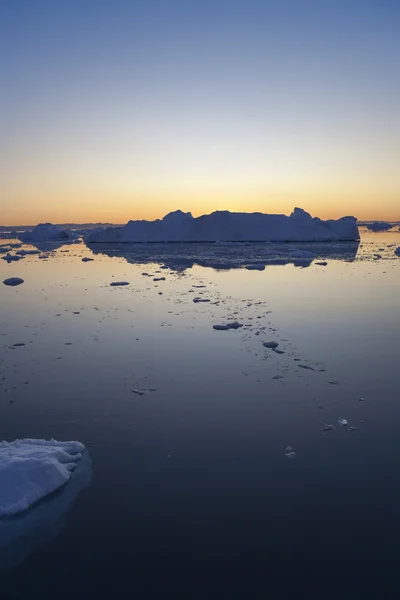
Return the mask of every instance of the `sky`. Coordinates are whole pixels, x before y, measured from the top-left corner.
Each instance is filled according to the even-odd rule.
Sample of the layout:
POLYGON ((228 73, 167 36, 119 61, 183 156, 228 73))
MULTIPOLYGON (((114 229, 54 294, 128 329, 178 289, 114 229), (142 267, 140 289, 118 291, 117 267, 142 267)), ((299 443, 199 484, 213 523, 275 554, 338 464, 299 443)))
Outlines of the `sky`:
POLYGON ((350 214, 362 219, 400 220, 400 1, 391 0, 0 0, 0 225, 35 224, 39 222, 125 222, 130 219, 157 218, 176 208, 198 215, 218 210, 275 212, 289 214, 297 205, 322 218, 335 218, 350 214))

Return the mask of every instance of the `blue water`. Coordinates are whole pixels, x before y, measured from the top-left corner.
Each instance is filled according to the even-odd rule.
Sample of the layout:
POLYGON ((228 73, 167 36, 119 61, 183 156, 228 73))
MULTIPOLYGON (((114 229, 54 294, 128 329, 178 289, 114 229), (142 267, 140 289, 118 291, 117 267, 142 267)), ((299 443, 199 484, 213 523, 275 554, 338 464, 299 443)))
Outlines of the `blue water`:
POLYGON ((397 535, 400 528, 399 434, 400 344, 400 260, 393 256, 400 234, 364 234, 360 247, 341 250, 318 249, 318 258, 326 258, 328 266, 268 263, 264 272, 239 268, 263 259, 264 248, 164 248, 90 249, 79 243, 50 249, 47 261, 31 255, 15 264, 0 260, 0 280, 16 275, 26 282, 15 289, 0 284, 0 440, 27 437, 81 440, 91 459, 91 475, 67 499, 68 486, 35 508, 53 515, 30 539, 0 552, 0 598, 71 598, 124 597, 151 598, 398 598, 400 593, 397 563, 397 535), (244 326, 236 331, 214 331, 212 325, 237 320, 244 326), (261 342, 276 340, 284 355, 264 348, 261 342), (110 288, 110 281, 129 281, 130 286, 110 288), (284 456, 289 445, 297 455, 292 460, 284 456), (209 299, 210 303, 193 303, 194 296, 209 299), (337 423, 342 415, 349 421, 346 428, 337 423), (139 396, 131 390, 154 390, 139 396), (96 259, 83 264, 83 255, 96 259), (335 427, 324 433, 326 423, 335 427))

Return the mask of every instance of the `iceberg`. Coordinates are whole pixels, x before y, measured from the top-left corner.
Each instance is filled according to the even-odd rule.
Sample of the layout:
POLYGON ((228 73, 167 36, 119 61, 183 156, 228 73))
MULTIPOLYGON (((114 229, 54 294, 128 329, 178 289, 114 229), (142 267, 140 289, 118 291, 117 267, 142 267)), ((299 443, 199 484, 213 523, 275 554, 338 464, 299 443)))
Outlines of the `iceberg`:
POLYGON ((36 502, 59 488, 68 482, 77 463, 81 458, 85 447, 81 443, 76 441, 60 442, 53 439, 49 441, 38 439, 23 439, 12 442, 0 442, 0 518, 16 514, 26 510, 36 502))
POLYGON ((367 223, 366 226, 370 231, 378 232, 383 231, 387 231, 391 229, 393 225, 391 223, 380 221, 375 221, 377 222, 367 223))
POLYGON ((234 213, 227 211, 218 211, 195 218, 189 213, 185 213, 179 210, 167 214, 164 218, 153 221, 129 221, 125 226, 108 228, 91 232, 86 238, 86 243, 121 243, 196 242, 302 242, 351 241, 360 240, 356 217, 347 216, 337 220, 324 221, 313 217, 303 209, 295 208, 291 215, 254 213, 234 213))
POLYGON ((19 239, 23 242, 32 242, 55 241, 72 241, 77 237, 70 229, 62 229, 50 223, 45 223, 43 224, 39 224, 30 231, 27 231, 19 235, 19 239))

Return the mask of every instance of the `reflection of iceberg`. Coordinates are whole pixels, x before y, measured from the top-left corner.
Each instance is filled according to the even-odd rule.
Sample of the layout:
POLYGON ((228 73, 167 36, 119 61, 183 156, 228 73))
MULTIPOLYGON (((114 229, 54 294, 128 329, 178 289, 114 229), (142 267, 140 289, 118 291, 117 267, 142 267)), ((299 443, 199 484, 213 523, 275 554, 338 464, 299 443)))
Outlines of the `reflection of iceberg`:
POLYGON ((138 242, 142 243, 173 242, 189 242, 193 243, 222 241, 251 242, 263 242, 267 241, 286 242, 352 241, 359 239, 359 233, 355 217, 344 217, 340 219, 324 221, 318 218, 312 218, 310 214, 296 207, 290 216, 279 214, 245 213, 232 213, 228 211, 217 211, 211 214, 195 218, 189 213, 184 213, 180 210, 170 213, 160 220, 150 221, 129 221, 124 227, 115 227, 89 233, 86 239, 88 243, 125 243, 138 242))
POLYGON ((285 265, 290 263, 301 266, 307 266, 311 264, 313 258, 301 259, 296 258, 296 250, 301 250, 304 256, 305 252, 312 252, 316 259, 328 259, 340 260, 349 262, 355 260, 359 246, 359 242, 340 242, 338 243, 315 243, 287 244, 277 243, 267 244, 263 243, 241 244, 110 244, 96 244, 90 247, 94 254, 104 254, 110 257, 120 257, 133 264, 160 263, 173 270, 183 270, 197 265, 217 269, 226 269, 241 268, 251 265, 285 265))
POLYGON ((57 491, 35 504, 28 510, 18 515, 0 520, 0 569, 7 570, 24 561, 28 555, 55 537, 63 526, 65 517, 81 491, 90 483, 92 472, 91 459, 86 449, 68 483, 57 491))

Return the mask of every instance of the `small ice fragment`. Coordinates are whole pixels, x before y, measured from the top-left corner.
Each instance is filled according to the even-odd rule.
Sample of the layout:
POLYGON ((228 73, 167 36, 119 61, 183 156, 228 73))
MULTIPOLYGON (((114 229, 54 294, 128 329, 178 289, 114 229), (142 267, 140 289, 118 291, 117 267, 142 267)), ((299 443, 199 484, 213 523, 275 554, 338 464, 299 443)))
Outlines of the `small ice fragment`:
POLYGON ((228 323, 224 325, 223 324, 213 325, 213 329, 217 330, 218 331, 223 331, 233 329, 237 329, 243 327, 243 324, 241 324, 236 321, 234 322, 228 323))
POLYGON ((339 385, 339 382, 337 381, 328 381, 329 384, 334 385, 339 385))
POLYGON ((287 446, 285 450, 285 455, 286 457, 291 459, 296 457, 297 454, 293 450, 292 446, 287 446))
POLYGON ((24 280, 20 278, 16 277, 11 277, 13 278, 9 278, 3 281, 3 285, 4 284, 8 286, 17 286, 25 282, 24 281, 24 280))
POLYGON ((343 417, 339 417, 338 419, 338 423, 342 426, 346 426, 348 425, 348 421, 343 417))
POLYGON ((273 349, 277 347, 280 344, 275 341, 270 341, 268 342, 263 342, 263 346, 266 348, 270 348, 273 349))
POLYGON ((334 430, 334 426, 331 424, 329 424, 321 422, 320 423, 322 427, 322 431, 325 432, 327 432, 333 430, 334 430))

